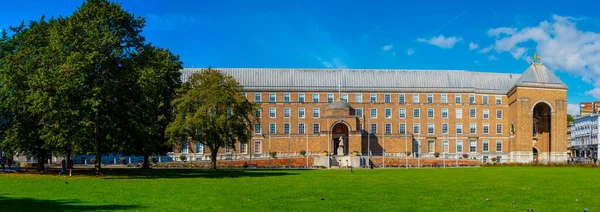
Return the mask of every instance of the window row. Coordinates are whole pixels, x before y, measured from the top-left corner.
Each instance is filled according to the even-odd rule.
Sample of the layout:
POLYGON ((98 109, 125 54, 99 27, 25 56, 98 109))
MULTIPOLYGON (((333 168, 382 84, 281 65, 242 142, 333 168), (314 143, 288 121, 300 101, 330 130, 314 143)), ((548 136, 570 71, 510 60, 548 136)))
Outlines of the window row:
MULTIPOLYGON (((412 133, 408 131, 408 134, 421 134, 421 123, 413 123, 412 129, 412 133)), ((435 128, 436 128, 434 123, 428 123, 426 127, 426 134, 436 134, 435 128)), ((370 123, 369 134, 378 134, 378 123, 370 123)), ((383 134, 392 134, 392 123, 385 123, 383 129, 383 134)), ((407 123, 399 123, 398 132, 400 134, 407 134, 407 123)), ((451 134, 463 134, 463 123, 455 123, 455 133, 451 134)), ((449 123, 441 123, 441 134, 449 134, 449 123)), ((477 123, 469 123, 469 134, 477 134, 477 123)), ((483 123, 481 134, 490 134, 490 127, 489 123, 483 123)), ((495 130, 496 134, 503 134, 503 124, 496 124, 495 130)))
MULTIPOLYGON (((406 108, 399 108, 398 113, 399 118, 403 119, 407 117, 407 112, 406 108)), ((412 118, 421 118, 421 108, 413 108, 412 118)), ((393 114, 392 113, 392 108, 384 108, 384 118, 392 118, 393 114)), ((426 113, 427 118, 435 118, 435 108, 427 108, 427 115, 426 113)), ((378 118, 378 108, 371 108, 369 112, 370 112, 370 118, 378 118)), ((442 118, 449 118, 449 108, 442 108, 440 116, 442 118)), ((455 108, 455 114, 456 114, 455 118, 461 119, 463 116, 463 108, 455 108)), ((477 108, 469 108, 469 118, 473 118, 473 119, 477 117, 477 108)), ((490 119, 490 109, 482 109, 482 119, 490 119)), ((363 108, 355 108, 357 118, 363 118, 363 108)), ((503 110, 497 109, 495 115, 496 119, 502 119, 503 115, 503 110)))
MULTIPOLYGON (((436 152, 449 153, 449 141, 447 140, 443 140, 441 144, 441 151, 437 150, 436 149, 436 141, 434 140, 427 140, 426 152, 432 153, 436 152)), ((467 152, 477 152, 477 147, 478 145, 476 140, 470 140, 468 144, 468 149, 469 148, 467 152)), ((490 150, 490 141, 488 140, 482 140, 481 147, 481 152, 489 152, 490 150)), ((457 153, 461 153, 465 151, 463 147, 463 141, 461 140, 457 140, 455 144, 456 146, 455 152, 457 153)), ((496 152, 501 152, 503 151, 502 140, 496 140, 495 147, 496 152)))
MULTIPOLYGON (((453 102, 454 103, 459 104, 463 103, 462 94, 458 95, 454 93, 454 101, 449 100, 448 94, 397 94, 397 98, 393 101, 402 104, 411 102, 412 103, 421 103, 420 98, 421 95, 425 95, 425 101, 422 103, 435 104, 434 97, 436 95, 440 95, 439 103, 445 104, 453 102), (406 98, 410 98, 410 101, 407 101, 406 98)), ((320 93, 313 93, 310 100, 307 101, 305 93, 298 93, 296 101, 302 103, 307 102, 320 103, 320 93)), ((277 102, 277 93, 268 93, 268 102, 272 103, 277 102)), ((369 94, 368 99, 368 103, 378 103, 377 94, 369 94)), ((392 103, 392 94, 383 94, 383 103, 392 103)), ((283 102, 288 103, 292 101, 290 93, 283 93, 283 102)), ((490 96, 486 95, 481 95, 481 104, 488 105, 490 96)), ((476 104, 475 94, 468 94, 468 103, 472 104, 476 104)), ((262 93, 255 93, 254 97, 254 101, 258 103, 262 102, 262 93)), ((335 100, 335 94, 331 93, 325 95, 329 104, 335 100)), ((356 103, 363 103, 363 94, 354 94, 356 103)), ((502 105, 502 96, 493 96, 495 101, 493 103, 497 105, 502 105)), ((338 96, 341 100, 348 102, 348 96, 350 95, 345 93, 338 96)))
MULTIPOLYGON (((305 134, 307 130, 307 127, 305 123, 297 123, 297 127, 295 132, 298 134, 305 134)), ((276 134, 278 133, 277 128, 277 123, 269 123, 268 128, 268 134, 276 134)), ((291 134, 291 124, 289 123, 284 123, 283 125, 283 129, 282 133, 285 134, 291 134)), ((255 123, 254 128, 254 134, 262 134, 262 124, 260 123, 255 123)), ((312 126, 312 133, 315 134, 319 134, 321 130, 320 129, 320 124, 318 123, 313 123, 312 126)))

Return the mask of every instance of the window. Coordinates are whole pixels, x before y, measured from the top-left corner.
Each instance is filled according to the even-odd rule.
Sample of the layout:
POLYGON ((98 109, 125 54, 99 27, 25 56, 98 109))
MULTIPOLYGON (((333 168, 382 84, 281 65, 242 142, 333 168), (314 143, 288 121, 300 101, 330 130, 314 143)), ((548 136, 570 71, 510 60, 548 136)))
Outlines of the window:
POLYGON ((392 124, 390 123, 386 123, 385 126, 385 134, 391 134, 392 128, 392 124))
POLYGON ((389 94, 384 94, 384 103, 391 103, 391 95, 389 94))
POLYGON ((399 118, 404 119, 406 118, 406 109, 404 108, 400 108, 399 111, 399 118))
POLYGON ((455 94, 455 103, 457 104, 461 104, 461 94, 455 94))
POLYGON ((313 118, 319 118, 320 116, 320 108, 313 108, 313 118))
POLYGON ((405 98, 404 94, 398 94, 398 101, 400 104, 404 104, 405 102, 405 98))
POLYGON ((503 116, 502 112, 503 113, 501 109, 497 109, 499 110, 496 110, 496 119, 502 119, 502 114, 503 116))
POLYGON ((400 123, 399 126, 399 133, 402 134, 406 134, 406 123, 400 123))
POLYGON ((496 96, 495 99, 495 104, 497 105, 501 105, 502 103, 502 96, 496 96))
POLYGON ((318 103, 319 101, 319 95, 320 94, 316 93, 314 94, 313 95, 313 103, 318 103))
POLYGON ((448 118, 448 108, 442 108, 442 118, 448 118))
POLYGON ((469 117, 474 119, 475 117, 476 119, 476 109, 474 108, 470 108, 469 111, 469 117))
POLYGON ((392 117, 392 109, 390 108, 385 108, 385 117, 389 119, 390 118, 392 117))
POLYGON ((362 103, 362 94, 357 94, 355 95, 356 101, 356 103, 362 103))
POLYGON ((420 124, 418 123, 414 123, 413 126, 413 133, 416 134, 420 134, 420 124))
POLYGON ((419 103, 419 94, 413 94, 412 97, 412 102, 415 103, 419 103))
POLYGON ((489 109, 484 109, 483 112, 483 119, 489 119, 489 109))
POLYGON ((271 118, 275 118, 276 116, 276 108, 269 108, 269 117, 271 118))
POLYGON ((496 156, 496 161, 497 163, 501 163, 502 160, 502 156, 496 156))
POLYGON ((363 128, 364 130, 363 125, 363 123, 360 123, 358 126, 358 132, 359 130, 362 134, 363 132, 363 128))
POLYGON ((377 118, 377 109, 375 108, 371 108, 370 110, 371 118, 377 118))
POLYGON ((203 153, 203 144, 197 141, 196 142, 196 153, 201 154, 203 153))
POLYGON ((484 123, 483 126, 483 134, 489 134, 489 124, 488 123, 484 123))
POLYGON ((370 133, 373 134, 377 134, 377 124, 373 123, 371 125, 370 133))
POLYGON ((276 123, 269 123, 269 134, 276 134, 276 123))
POLYGON ((225 154, 232 154, 232 149, 230 144, 227 144, 225 147, 225 154))
POLYGON ((432 108, 428 108, 427 111, 427 117, 430 118, 434 118, 434 109, 432 108))
POLYGON ((299 123, 298 126, 298 133, 301 134, 305 134, 305 124, 303 123, 299 123))
POLYGON ((428 140, 427 151, 427 152, 432 153, 436 152, 435 151, 435 141, 433 140, 428 140))
POLYGON ((462 134, 462 123, 456 123, 456 134, 462 134))
POLYGON ((181 152, 184 153, 188 153, 188 142, 189 141, 186 140, 182 141, 182 148, 181 152))
POLYGON ((448 134, 448 123, 442 123, 442 134, 448 134))
POLYGON ((255 93, 255 97, 254 100, 256 103, 260 103, 261 101, 261 93, 255 93))
POLYGON ((434 123, 428 123, 428 127, 427 125, 428 129, 427 127, 428 134, 434 134, 434 123))
POLYGON ((303 103, 305 102, 305 94, 304 93, 300 93, 299 95, 298 93, 298 102, 303 103))
POLYGON ((475 140, 471 140, 470 143, 470 152, 476 152, 477 148, 477 142, 475 140))
POLYGON ((269 96, 269 102, 273 103, 276 102, 276 94, 274 93, 270 93, 269 96))
POLYGON ((259 123, 255 123, 254 128, 254 133, 257 134, 261 134, 261 124, 259 123))
POLYGON ((298 117, 301 118, 305 118, 305 108, 298 108, 298 117))
POLYGON ((458 119, 462 119, 462 108, 456 108, 456 118, 458 119))
POLYGON ((489 156, 483 156, 482 161, 483 163, 487 163, 487 162, 489 158, 489 156))
POLYGON ((320 134, 320 124, 318 123, 313 123, 313 134, 320 134))
POLYGON ((470 123, 470 129, 469 127, 470 131, 470 134, 476 134, 476 123, 470 123))
POLYGON ((482 104, 487 105, 488 103, 488 96, 487 95, 483 95, 482 98, 482 104))
POLYGON ((370 103, 376 103, 376 94, 370 94, 370 103))
POLYGON ((240 154, 246 154, 248 153, 247 148, 248 147, 247 144, 243 143, 240 143, 240 154))
POLYGON ((290 116, 290 110, 292 109, 288 108, 284 108, 284 118, 289 118, 290 116))
POLYGON ((413 111, 413 118, 420 118, 420 109, 418 108, 414 108, 413 111))
POLYGON ((474 104, 475 102, 475 95, 473 94, 469 94, 469 102, 470 104, 474 104))
POLYGON ((458 153, 462 153, 463 151, 463 147, 462 140, 457 140, 456 143, 456 152, 458 153))
POLYGON ((359 118, 363 118, 363 108, 357 108, 356 111, 356 116, 359 118))
POLYGON ((246 98, 247 98, 247 93, 245 92, 241 94, 246 98))
POLYGON ((328 103, 332 103, 334 100, 334 94, 327 94, 327 101, 328 103))
POLYGON ((342 101, 347 102, 348 102, 348 94, 342 94, 341 97, 342 101))
POLYGON ((496 134, 502 134, 502 124, 498 124, 500 123, 496 124, 496 134))
POLYGON ((441 103, 446 104, 448 103, 447 94, 441 94, 441 103))
POLYGON ((284 101, 285 103, 289 103, 290 101, 290 94, 289 93, 285 93, 284 96, 284 101))
POLYGON ((262 116, 262 108, 257 108, 255 112, 255 117, 257 118, 261 118, 262 116))
POLYGON ((290 123, 284 123, 284 134, 290 134, 290 123))
POLYGON ((485 152, 489 152, 489 140, 483 140, 482 151, 485 152))
POLYGON ((496 152, 502 152, 502 140, 497 140, 496 143, 496 152))
POLYGON ((262 142, 260 141, 254 141, 254 154, 261 154, 262 150, 262 142))
POLYGON ((445 141, 442 141, 442 152, 446 153, 449 152, 449 142, 447 140, 443 140, 445 141))
POLYGON ((427 103, 429 104, 433 103, 433 94, 427 94, 427 103))

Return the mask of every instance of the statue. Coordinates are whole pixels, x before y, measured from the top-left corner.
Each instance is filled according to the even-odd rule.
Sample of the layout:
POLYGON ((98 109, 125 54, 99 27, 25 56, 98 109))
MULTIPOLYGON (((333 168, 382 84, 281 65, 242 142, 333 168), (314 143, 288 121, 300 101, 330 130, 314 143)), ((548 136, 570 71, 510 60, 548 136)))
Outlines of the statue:
POLYGON ((339 141, 340 141, 337 149, 337 153, 339 156, 343 156, 344 154, 344 143, 343 136, 340 136, 339 141))
POLYGON ((340 136, 339 140, 340 142, 339 143, 339 147, 344 147, 344 143, 343 136, 340 136))

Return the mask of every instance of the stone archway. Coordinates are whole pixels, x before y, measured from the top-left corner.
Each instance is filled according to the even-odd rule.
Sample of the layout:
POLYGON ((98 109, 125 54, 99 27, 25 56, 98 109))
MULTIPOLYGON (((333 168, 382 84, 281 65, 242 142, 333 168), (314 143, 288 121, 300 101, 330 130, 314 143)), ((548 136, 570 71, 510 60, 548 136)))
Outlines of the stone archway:
POLYGON ((349 130, 348 126, 344 123, 336 123, 332 128, 333 155, 347 155, 348 153, 348 147, 349 143, 348 142, 349 130), (340 143, 340 139, 342 139, 343 143, 340 143), (341 144, 343 145, 343 148, 340 148, 341 144), (339 149, 341 152, 338 151, 338 148, 339 148, 339 149))
POLYGON ((551 122, 553 110, 549 104, 545 102, 537 102, 534 106, 532 110, 532 117, 533 151, 538 153, 534 155, 534 160, 549 161, 551 157, 552 145, 551 141, 552 139, 552 126, 551 122))

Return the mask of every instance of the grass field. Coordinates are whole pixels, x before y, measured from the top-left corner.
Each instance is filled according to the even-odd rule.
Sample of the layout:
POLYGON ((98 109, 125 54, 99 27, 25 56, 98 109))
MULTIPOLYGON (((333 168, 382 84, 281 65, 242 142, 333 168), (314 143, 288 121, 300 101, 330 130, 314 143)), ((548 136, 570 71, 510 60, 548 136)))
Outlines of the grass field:
POLYGON ((491 167, 485 168, 437 169, 408 169, 355 170, 353 174, 346 170, 323 170, 223 171, 213 172, 197 170, 155 170, 147 171, 127 169, 105 171, 106 177, 81 176, 65 177, 31 174, 0 174, 0 211, 40 211, 93 210, 105 211, 118 210, 147 211, 374 211, 524 211, 531 207, 536 211, 582 211, 585 207, 592 211, 600 211, 600 182, 600 169, 524 167, 491 167), (517 201, 516 205, 511 204, 513 200, 517 201))

